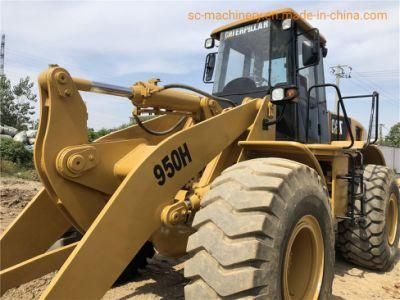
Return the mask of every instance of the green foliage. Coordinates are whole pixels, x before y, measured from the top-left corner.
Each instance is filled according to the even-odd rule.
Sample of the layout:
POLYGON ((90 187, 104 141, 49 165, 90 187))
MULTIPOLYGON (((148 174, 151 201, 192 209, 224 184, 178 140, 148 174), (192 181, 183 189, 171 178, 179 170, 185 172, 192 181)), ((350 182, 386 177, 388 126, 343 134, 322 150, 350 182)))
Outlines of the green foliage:
POLYGON ((115 128, 108 129, 104 128, 102 128, 99 130, 97 130, 97 131, 92 128, 88 128, 88 138, 89 142, 91 142, 97 139, 114 131, 120 130, 132 125, 131 123, 126 123, 128 124, 123 124, 115 128))
POLYGON ((33 155, 31 151, 27 150, 21 142, 14 141, 13 139, 7 138, 0 138, 0 159, 10 161, 14 163, 18 164, 22 166, 31 167, 32 165, 32 159, 33 155))
POLYGON ((0 138, 0 168, 1 176, 9 176, 32 180, 40 180, 37 173, 33 166, 33 156, 32 152, 26 149, 23 144, 12 139, 8 138, 0 138))
POLYGON ((29 77, 21 78, 18 84, 12 86, 10 80, 5 76, 0 76, 0 124, 11 126, 21 130, 27 129, 27 124, 32 123, 31 117, 34 113, 31 103, 37 101, 37 96, 32 91, 33 85, 29 77))
POLYGON ((88 128, 88 138, 89 142, 91 142, 113 131, 113 129, 107 129, 103 128, 97 131, 96 131, 92 128, 88 128))
POLYGON ((400 148, 400 122, 398 123, 397 123, 393 126, 390 129, 389 133, 385 138, 383 145, 388 146, 390 146, 400 148))
POLYGON ((2 177, 4 174, 9 175, 16 174, 19 170, 19 169, 17 164, 7 160, 2 160, 1 158, 0 163, 0 167, 2 177))
POLYGON ((0 162, 0 173, 2 177, 8 176, 12 177, 16 177, 24 179, 33 180, 39 181, 39 177, 36 171, 33 167, 25 167, 10 161, 1 159, 0 162))

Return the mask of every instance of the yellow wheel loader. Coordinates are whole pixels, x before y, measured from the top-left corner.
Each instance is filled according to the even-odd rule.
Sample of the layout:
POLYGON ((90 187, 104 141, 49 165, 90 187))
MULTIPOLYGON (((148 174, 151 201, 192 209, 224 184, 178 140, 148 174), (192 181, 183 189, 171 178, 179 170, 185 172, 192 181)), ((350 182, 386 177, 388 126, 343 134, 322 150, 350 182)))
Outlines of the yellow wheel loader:
POLYGON ((189 253, 183 274, 190 280, 185 289, 185 299, 246 298, 269 299, 330 299, 334 274, 335 231, 337 235, 336 247, 346 259, 361 266, 377 270, 386 270, 393 264, 399 241, 399 193, 392 170, 386 167, 383 155, 375 145, 378 126, 379 94, 342 96, 338 87, 324 81, 323 59, 327 54, 326 42, 322 35, 292 10, 285 9, 266 13, 256 19, 247 19, 216 29, 205 42, 206 49, 215 48, 218 42, 218 50, 207 55, 203 81, 214 83, 211 94, 183 84, 160 85, 158 79, 140 82, 126 88, 72 77, 65 69, 53 64, 39 76, 41 118, 34 153, 35 165, 44 187, 1 236, 1 293, 53 271, 58 271, 40 299, 100 299, 120 275, 144 263, 156 251, 166 257, 180 257, 189 253), (79 91, 116 95, 131 101, 136 125, 111 133, 89 144, 87 134, 87 109, 79 91), (370 121, 367 130, 346 114, 345 102, 355 100, 371 105, 370 121), (81 240, 58 247, 51 246, 72 228, 82 235, 81 240), (337 93, 338 105, 334 113, 327 112, 326 91, 329 87, 337 93), (153 115, 152 119, 142 122, 141 115, 153 115))

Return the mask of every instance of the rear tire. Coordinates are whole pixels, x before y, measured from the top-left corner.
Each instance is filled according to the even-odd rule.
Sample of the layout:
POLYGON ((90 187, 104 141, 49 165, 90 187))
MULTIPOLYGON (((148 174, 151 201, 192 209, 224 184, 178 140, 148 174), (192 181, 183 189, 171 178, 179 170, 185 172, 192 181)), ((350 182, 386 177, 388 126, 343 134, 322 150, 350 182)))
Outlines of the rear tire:
POLYGON ((214 182, 201 203, 202 209, 194 216, 193 227, 198 231, 189 237, 187 249, 192 256, 185 264, 185 276, 192 280, 185 288, 185 299, 248 298, 267 299, 307 299, 317 295, 321 299, 327 299, 331 296, 334 271, 334 236, 327 192, 321 179, 315 171, 307 166, 293 161, 277 158, 260 158, 239 163, 225 170, 214 182))
MULTIPOLYGON (((364 199, 366 215, 364 224, 353 225, 350 221, 344 221, 339 224, 339 231, 338 248, 344 258, 353 263, 371 269, 384 271, 390 269, 393 264, 398 249, 399 239, 399 219, 400 213, 399 192, 393 171, 385 166, 371 165, 366 165, 364 172, 365 198, 364 199)), ((360 201, 355 202, 355 213, 360 213, 360 201)))

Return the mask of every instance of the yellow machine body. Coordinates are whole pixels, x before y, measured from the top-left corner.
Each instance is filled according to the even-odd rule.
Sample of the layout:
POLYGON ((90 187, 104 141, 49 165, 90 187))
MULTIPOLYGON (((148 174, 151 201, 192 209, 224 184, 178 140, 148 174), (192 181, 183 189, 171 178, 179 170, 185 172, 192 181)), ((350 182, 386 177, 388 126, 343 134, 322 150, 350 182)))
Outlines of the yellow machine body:
MULTIPOLYGON (((64 68, 54 65, 43 72, 39 79, 41 116, 34 155, 35 165, 43 185, 42 189, 1 236, 1 292, 58 269, 57 274, 42 295, 42 299, 100 299, 147 240, 162 254, 173 258, 185 254, 187 239, 191 232, 190 221, 200 206, 200 201, 209 188, 210 183, 226 168, 242 161, 259 157, 276 157, 287 158, 304 164, 316 170, 329 191, 333 220, 345 216, 348 204, 348 182, 336 178, 348 174, 349 153, 364 148, 364 135, 347 151, 342 150, 350 141, 335 141, 325 144, 309 144, 276 140, 276 125, 269 126, 267 130, 262 128, 263 119, 276 120, 277 109, 267 96, 263 98, 244 98, 241 104, 235 107, 222 108, 216 100, 175 89, 165 89, 154 80, 136 83, 121 95, 110 87, 101 88, 94 82, 72 77, 64 68), (79 91, 100 92, 127 97, 139 111, 149 109, 158 116, 143 123, 147 128, 157 131, 167 130, 184 117, 183 121, 173 132, 160 136, 149 134, 141 126, 135 125, 109 134, 91 143, 87 139, 87 110, 79 91), (51 246, 72 226, 84 236, 79 242, 48 251, 51 246)), ((367 161, 384 165, 383 156, 377 147, 371 145, 363 150, 367 161)), ((228 26, 212 32, 215 37, 228 26)), ((303 20, 299 20, 301 26, 312 28, 303 20)), ((267 17, 285 12, 270 12, 267 17)))

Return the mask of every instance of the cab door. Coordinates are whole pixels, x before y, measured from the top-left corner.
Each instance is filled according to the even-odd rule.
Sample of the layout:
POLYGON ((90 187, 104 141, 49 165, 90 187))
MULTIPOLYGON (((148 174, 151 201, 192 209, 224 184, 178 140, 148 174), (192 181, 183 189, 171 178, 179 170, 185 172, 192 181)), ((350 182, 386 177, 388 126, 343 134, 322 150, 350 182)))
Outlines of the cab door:
POLYGON ((305 34, 297 35, 297 79, 299 98, 296 109, 297 120, 297 141, 305 143, 306 141, 306 132, 308 126, 308 143, 326 143, 329 141, 328 134, 328 123, 325 88, 315 88, 311 90, 309 109, 309 116, 307 121, 307 103, 308 91, 312 86, 326 83, 324 82, 323 60, 320 52, 320 62, 316 65, 304 68, 302 56, 302 46, 303 42, 312 43, 312 39, 305 34))

